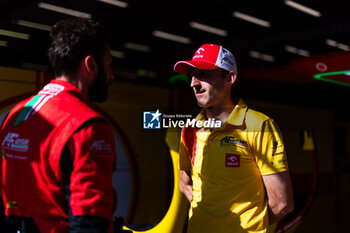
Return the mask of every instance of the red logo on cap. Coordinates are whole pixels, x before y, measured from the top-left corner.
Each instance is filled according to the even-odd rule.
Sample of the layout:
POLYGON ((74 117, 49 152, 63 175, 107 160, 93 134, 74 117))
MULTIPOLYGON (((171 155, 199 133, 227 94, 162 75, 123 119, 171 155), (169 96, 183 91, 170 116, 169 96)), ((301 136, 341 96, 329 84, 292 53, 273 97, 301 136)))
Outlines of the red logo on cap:
POLYGON ((225 167, 240 167, 240 155, 236 154, 231 154, 227 153, 225 157, 225 167))
POLYGON ((200 51, 206 51, 202 48, 200 48, 195 52, 199 54, 200 54, 200 51))
POLYGON ((205 49, 201 48, 199 48, 196 52, 194 56, 193 55, 193 59, 199 59, 204 57, 205 56, 201 54, 201 51, 205 52, 205 49))

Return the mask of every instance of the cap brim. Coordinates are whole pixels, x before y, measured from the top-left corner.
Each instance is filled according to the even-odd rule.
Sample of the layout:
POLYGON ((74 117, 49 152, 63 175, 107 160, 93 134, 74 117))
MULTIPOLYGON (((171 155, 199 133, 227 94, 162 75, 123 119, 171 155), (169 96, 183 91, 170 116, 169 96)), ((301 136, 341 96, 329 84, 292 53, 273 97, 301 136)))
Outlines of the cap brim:
POLYGON ((180 61, 175 64, 174 67, 175 72, 180 73, 186 73, 186 74, 190 73, 193 68, 205 70, 209 70, 218 69, 219 67, 214 64, 203 61, 197 60, 191 60, 189 61, 180 61))

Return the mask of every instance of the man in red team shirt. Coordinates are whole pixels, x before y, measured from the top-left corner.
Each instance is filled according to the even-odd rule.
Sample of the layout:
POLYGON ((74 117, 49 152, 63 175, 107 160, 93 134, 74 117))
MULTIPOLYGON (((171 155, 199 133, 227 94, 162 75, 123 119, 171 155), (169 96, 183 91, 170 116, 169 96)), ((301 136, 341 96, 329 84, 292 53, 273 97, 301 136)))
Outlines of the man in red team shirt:
POLYGON ((110 66, 112 58, 101 27, 98 23, 90 19, 64 19, 54 25, 50 35, 52 40, 48 53, 56 78, 47 85, 36 95, 17 104, 10 112, 2 124, 0 137, 1 157, 1 189, 6 218, 6 232, 39 232, 43 233, 52 232, 113 232, 112 222, 114 209, 116 205, 115 194, 112 185, 112 174, 115 167, 115 143, 112 129, 104 117, 94 110, 89 101, 104 102, 107 97, 107 90, 113 78, 113 74, 110 66))

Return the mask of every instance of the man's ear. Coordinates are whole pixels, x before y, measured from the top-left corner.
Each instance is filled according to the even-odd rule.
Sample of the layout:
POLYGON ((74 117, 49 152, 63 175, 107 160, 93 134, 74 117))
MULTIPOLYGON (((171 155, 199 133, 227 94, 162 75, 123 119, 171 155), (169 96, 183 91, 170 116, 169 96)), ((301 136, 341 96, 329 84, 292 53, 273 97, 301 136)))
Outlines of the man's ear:
POLYGON ((84 60, 84 66, 87 72, 87 73, 92 74, 97 74, 98 70, 98 66, 95 60, 92 56, 86 56, 84 60))
POLYGON ((231 71, 227 74, 226 79, 226 86, 232 86, 235 81, 236 81, 237 75, 236 76, 235 72, 231 71))

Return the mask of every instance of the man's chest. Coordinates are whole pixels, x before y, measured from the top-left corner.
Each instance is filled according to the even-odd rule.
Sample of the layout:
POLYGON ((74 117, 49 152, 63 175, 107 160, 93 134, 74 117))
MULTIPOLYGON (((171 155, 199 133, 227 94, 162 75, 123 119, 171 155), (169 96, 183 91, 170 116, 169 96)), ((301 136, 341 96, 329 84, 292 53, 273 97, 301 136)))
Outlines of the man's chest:
POLYGON ((249 175, 248 173, 256 170, 256 163, 245 132, 243 131, 221 132, 213 132, 203 130, 197 132, 193 153, 192 164, 194 174, 199 176, 206 177, 209 179, 227 179, 242 178, 249 175))

